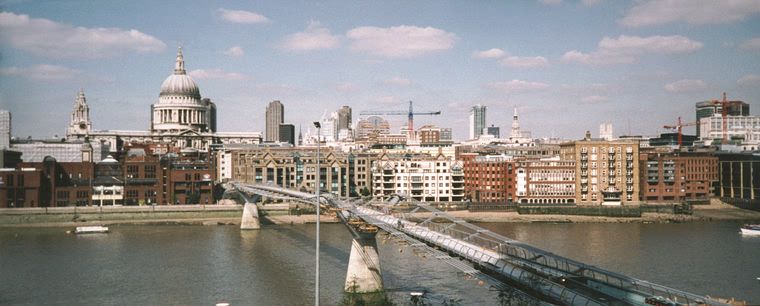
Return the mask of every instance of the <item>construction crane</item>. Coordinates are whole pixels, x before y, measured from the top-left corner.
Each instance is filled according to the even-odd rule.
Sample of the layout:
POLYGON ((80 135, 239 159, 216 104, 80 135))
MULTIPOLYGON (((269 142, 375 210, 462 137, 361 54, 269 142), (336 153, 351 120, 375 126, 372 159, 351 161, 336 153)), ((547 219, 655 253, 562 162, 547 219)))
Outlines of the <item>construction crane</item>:
POLYGON ((408 112, 404 111, 361 111, 360 115, 408 115, 408 124, 407 143, 411 143, 415 141, 415 136, 413 120, 414 115, 440 115, 442 111, 413 112, 413 102, 409 100, 409 107, 408 112))
POLYGON ((695 122, 683 123, 680 116, 679 115, 676 125, 667 125, 663 126, 664 128, 673 130, 677 130, 677 138, 679 149, 682 145, 683 138, 682 135, 682 128, 685 126, 694 126, 698 125, 699 122, 695 122))
POLYGON ((727 115, 729 103, 727 100, 725 91, 724 93, 723 91, 723 97, 722 101, 714 100, 712 100, 713 105, 717 105, 719 104, 721 105, 722 125, 722 142, 720 142, 724 145, 728 143, 727 130, 727 115))

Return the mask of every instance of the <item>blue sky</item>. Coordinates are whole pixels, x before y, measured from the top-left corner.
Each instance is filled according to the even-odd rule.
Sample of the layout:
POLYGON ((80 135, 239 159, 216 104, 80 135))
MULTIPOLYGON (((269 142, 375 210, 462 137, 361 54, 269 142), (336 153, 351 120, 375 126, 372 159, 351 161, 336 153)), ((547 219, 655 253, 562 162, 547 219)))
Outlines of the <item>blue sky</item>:
MULTIPOLYGON (((278 99, 285 105, 285 121, 304 126, 345 104, 353 107, 355 122, 361 110, 403 110, 410 99, 418 110, 442 110, 442 116, 416 118, 415 125, 430 124, 454 128, 454 139, 466 139, 469 107, 478 103, 488 106, 487 123, 509 129, 513 106, 519 109, 522 127, 533 131, 533 137, 556 136, 579 139, 586 129, 597 135, 599 123, 612 122, 616 134, 655 135, 681 115, 687 122, 694 119, 694 102, 719 98, 722 92, 749 103, 753 114, 760 112, 760 0, 709 0, 624 1, 602 0, 486 1, 142 1, 0 1, 0 107, 13 112, 13 136, 63 136, 76 94, 81 86, 88 97, 94 129, 148 129, 151 103, 157 103, 160 84, 172 72, 177 46, 182 45, 188 71, 200 87, 202 96, 212 99, 218 106, 219 131, 263 131, 265 104, 278 99)), ((390 120, 398 128, 404 118, 390 120)))

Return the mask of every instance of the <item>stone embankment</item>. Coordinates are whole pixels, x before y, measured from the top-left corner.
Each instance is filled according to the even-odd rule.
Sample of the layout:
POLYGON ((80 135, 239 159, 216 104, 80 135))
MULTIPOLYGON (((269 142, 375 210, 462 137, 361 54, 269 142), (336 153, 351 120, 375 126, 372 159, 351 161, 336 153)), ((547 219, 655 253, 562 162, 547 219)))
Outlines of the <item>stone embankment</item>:
MULTIPOLYGON (((193 224, 206 225, 229 224, 240 225, 243 207, 239 205, 225 203, 224 205, 191 205, 145 206, 73 207, 0 209, 0 227, 61 226, 75 226, 121 224, 193 224)), ((495 212, 472 212, 465 210, 454 210, 447 213, 470 222, 564 223, 665 223, 707 221, 743 221, 751 223, 760 222, 760 212, 742 209, 714 200, 708 205, 694 205, 692 215, 644 212, 639 217, 618 217, 554 214, 521 214, 515 211, 495 212)), ((317 222, 313 211, 305 209, 297 212, 292 205, 284 204, 266 204, 261 207, 262 225, 273 224, 305 224, 317 222)), ((336 223, 340 221, 334 216, 323 215, 319 221, 327 223, 336 223)), ((417 213, 416 218, 427 218, 430 213, 417 213)))

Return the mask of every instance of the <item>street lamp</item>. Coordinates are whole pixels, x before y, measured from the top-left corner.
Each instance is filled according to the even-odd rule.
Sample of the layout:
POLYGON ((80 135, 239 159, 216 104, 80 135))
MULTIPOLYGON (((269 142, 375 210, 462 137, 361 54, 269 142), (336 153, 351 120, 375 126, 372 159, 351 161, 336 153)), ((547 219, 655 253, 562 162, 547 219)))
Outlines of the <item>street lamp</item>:
POLYGON ((320 269, 319 261, 320 245, 320 177, 321 173, 320 164, 320 138, 321 126, 320 122, 312 122, 317 129, 317 152, 316 157, 317 163, 316 168, 317 172, 316 177, 316 260, 315 301, 315 305, 319 306, 319 298, 320 296, 319 291, 320 269))

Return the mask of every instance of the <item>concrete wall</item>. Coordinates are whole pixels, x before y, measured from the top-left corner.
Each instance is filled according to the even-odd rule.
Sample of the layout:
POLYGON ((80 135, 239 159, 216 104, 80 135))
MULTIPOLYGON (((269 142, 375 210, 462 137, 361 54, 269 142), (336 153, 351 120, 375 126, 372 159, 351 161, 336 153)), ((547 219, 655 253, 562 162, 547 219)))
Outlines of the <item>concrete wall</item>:
POLYGON ((10 226, 28 224, 81 222, 86 221, 144 221, 174 219, 232 218, 240 218, 242 211, 242 206, 236 205, 208 205, 180 205, 178 206, 144 206, 130 207, 126 206, 106 207, 66 207, 32 208, 0 209, 0 226, 10 226))
POLYGON ((517 209, 519 214, 545 214, 568 215, 606 216, 609 217, 641 217, 641 210, 640 206, 623 205, 623 206, 612 207, 606 206, 521 206, 517 209))

